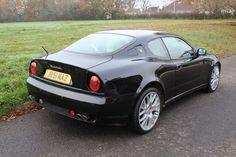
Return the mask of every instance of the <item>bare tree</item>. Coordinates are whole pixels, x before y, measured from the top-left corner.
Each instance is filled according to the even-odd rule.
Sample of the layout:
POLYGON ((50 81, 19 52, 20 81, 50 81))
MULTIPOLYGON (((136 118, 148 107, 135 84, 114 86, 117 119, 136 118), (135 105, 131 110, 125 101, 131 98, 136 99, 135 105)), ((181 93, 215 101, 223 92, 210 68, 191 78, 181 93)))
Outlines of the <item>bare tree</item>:
MULTIPOLYGON (((140 7, 144 14, 147 13, 147 9, 151 6, 151 0, 0 0, 0 21, 21 21, 44 20, 71 19, 103 19, 106 17, 114 18, 118 18, 123 17, 127 10, 131 8, 131 11, 136 5, 140 7)), ((178 1, 183 1, 191 3, 194 6, 196 13, 208 13, 214 16, 215 15, 220 16, 223 14, 228 14, 235 15, 236 5, 236 0, 175 0, 178 1)))
POLYGON ((122 9, 126 7, 127 2, 124 0, 113 0, 114 6, 116 9, 122 9))
POLYGON ((151 6, 151 4, 150 0, 141 0, 139 1, 141 6, 142 11, 146 12, 145 11, 151 6))
POLYGON ((227 4, 226 5, 232 8, 236 11, 236 0, 225 0, 223 1, 227 4))
POLYGON ((131 8, 134 8, 137 2, 137 0, 128 0, 128 3, 127 1, 129 8, 133 9, 131 8))
POLYGON ((195 10, 198 12, 206 12, 210 14, 216 14, 214 15, 221 14, 222 10, 228 7, 231 7, 233 9, 235 8, 236 10, 236 0, 180 0, 183 1, 188 2, 194 5, 195 10))
POLYGON ((109 16, 110 16, 111 19, 114 15, 120 14, 123 12, 127 5, 128 5, 126 0, 100 0, 102 5, 102 7, 104 10, 106 15, 109 16))

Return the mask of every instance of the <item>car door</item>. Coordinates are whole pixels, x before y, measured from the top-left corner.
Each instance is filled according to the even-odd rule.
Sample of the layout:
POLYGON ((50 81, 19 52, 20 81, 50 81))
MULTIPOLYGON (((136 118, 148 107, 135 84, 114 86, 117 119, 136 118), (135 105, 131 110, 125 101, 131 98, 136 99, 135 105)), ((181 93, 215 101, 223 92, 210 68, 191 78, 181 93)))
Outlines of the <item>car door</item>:
POLYGON ((174 82, 175 80, 175 95, 179 95, 202 85, 203 83, 202 75, 204 74, 204 61, 201 57, 194 59, 194 49, 186 42, 184 40, 177 37, 163 37, 162 39, 168 51, 172 61, 175 65, 176 66, 175 75, 174 82))
POLYGON ((175 65, 171 60, 166 48, 161 39, 162 38, 157 38, 148 42, 147 46, 152 55, 153 55, 158 59, 154 62, 156 63, 155 75, 160 79, 164 86, 165 92, 165 98, 168 99, 169 99, 175 95, 174 82, 175 69, 176 69, 175 65))

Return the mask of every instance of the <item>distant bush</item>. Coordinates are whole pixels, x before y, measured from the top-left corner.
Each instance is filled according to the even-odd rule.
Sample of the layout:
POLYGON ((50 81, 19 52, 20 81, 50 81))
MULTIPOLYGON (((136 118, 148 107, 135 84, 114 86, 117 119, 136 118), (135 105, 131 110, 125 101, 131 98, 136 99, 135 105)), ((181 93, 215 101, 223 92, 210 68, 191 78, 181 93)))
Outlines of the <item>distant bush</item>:
POLYGON ((159 13, 157 14, 141 14, 131 15, 123 14, 123 15, 118 17, 114 17, 114 19, 145 19, 152 18, 175 19, 224 19, 235 18, 236 16, 236 14, 234 15, 228 13, 215 15, 216 14, 208 14, 190 13, 175 14, 165 13, 159 13))
POLYGON ((163 13, 153 14, 144 14, 128 15, 122 12, 116 11, 118 12, 114 12, 111 17, 108 18, 105 14, 101 12, 97 13, 96 12, 92 13, 79 13, 81 14, 75 16, 69 15, 63 15, 57 16, 59 15, 40 16, 32 18, 33 17, 29 17, 21 18, 15 17, 4 19, 6 18, 0 18, 0 22, 12 22, 31 21, 47 21, 66 20, 96 20, 115 19, 148 19, 152 18, 167 19, 223 19, 236 18, 236 15, 228 14, 217 14, 219 15, 209 14, 190 13, 176 14, 163 13))

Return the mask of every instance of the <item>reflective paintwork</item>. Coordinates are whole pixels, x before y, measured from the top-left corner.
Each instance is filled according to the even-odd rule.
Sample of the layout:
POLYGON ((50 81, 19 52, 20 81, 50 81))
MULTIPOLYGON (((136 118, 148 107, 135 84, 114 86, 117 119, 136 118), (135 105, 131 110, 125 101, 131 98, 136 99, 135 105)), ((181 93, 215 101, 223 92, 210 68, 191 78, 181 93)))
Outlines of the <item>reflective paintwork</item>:
POLYGON ((194 54, 192 58, 175 60, 167 59, 161 59, 151 53, 146 44, 153 39, 165 37, 176 37, 182 39, 181 37, 167 33, 152 31, 130 30, 116 30, 114 31, 107 31, 102 33, 112 33, 128 35, 137 39, 131 44, 118 51, 108 55, 87 55, 70 52, 63 50, 57 53, 41 58, 32 60, 37 63, 38 72, 36 76, 30 75, 27 83, 30 95, 33 95, 37 100, 41 98, 49 102, 48 104, 67 110, 73 109, 80 113, 91 115, 99 121, 104 121, 108 123, 120 123, 126 122, 133 110, 139 95, 148 87, 161 87, 166 104, 182 96, 201 88, 206 87, 213 67, 216 63, 220 64, 216 56, 208 54, 196 57, 196 50, 193 48, 194 54), (43 77, 46 69, 50 69, 70 74, 72 78, 72 85, 64 85, 54 81, 48 80, 43 77), (93 75, 98 76, 101 80, 102 86, 98 93, 92 92, 88 87, 88 78, 93 75), (82 98, 68 96, 66 91, 71 91, 84 94, 82 98), (91 103, 91 99, 99 101, 101 98, 105 99, 104 104, 91 103), (59 96, 57 91, 52 91, 53 88, 60 88, 64 90, 64 95, 62 91, 59 96), (39 83, 47 84, 49 88, 45 87, 40 88, 39 83), (87 100, 84 95, 88 95, 87 100))

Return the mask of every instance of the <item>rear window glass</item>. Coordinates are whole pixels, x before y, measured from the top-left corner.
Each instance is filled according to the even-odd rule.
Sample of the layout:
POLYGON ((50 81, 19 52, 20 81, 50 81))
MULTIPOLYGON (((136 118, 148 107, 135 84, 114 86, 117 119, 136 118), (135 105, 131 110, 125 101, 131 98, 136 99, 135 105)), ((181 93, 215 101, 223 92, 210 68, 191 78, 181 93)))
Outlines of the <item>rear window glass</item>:
POLYGON ((105 34, 100 33, 96 34, 93 34, 83 38, 66 48, 65 50, 79 53, 88 54, 109 54, 114 52, 128 45, 134 41, 136 39, 134 38, 129 36, 114 34, 105 34))
POLYGON ((169 57, 161 40, 162 39, 155 39, 153 40, 148 43, 148 47, 152 53, 158 57, 165 59, 169 59, 169 57))

